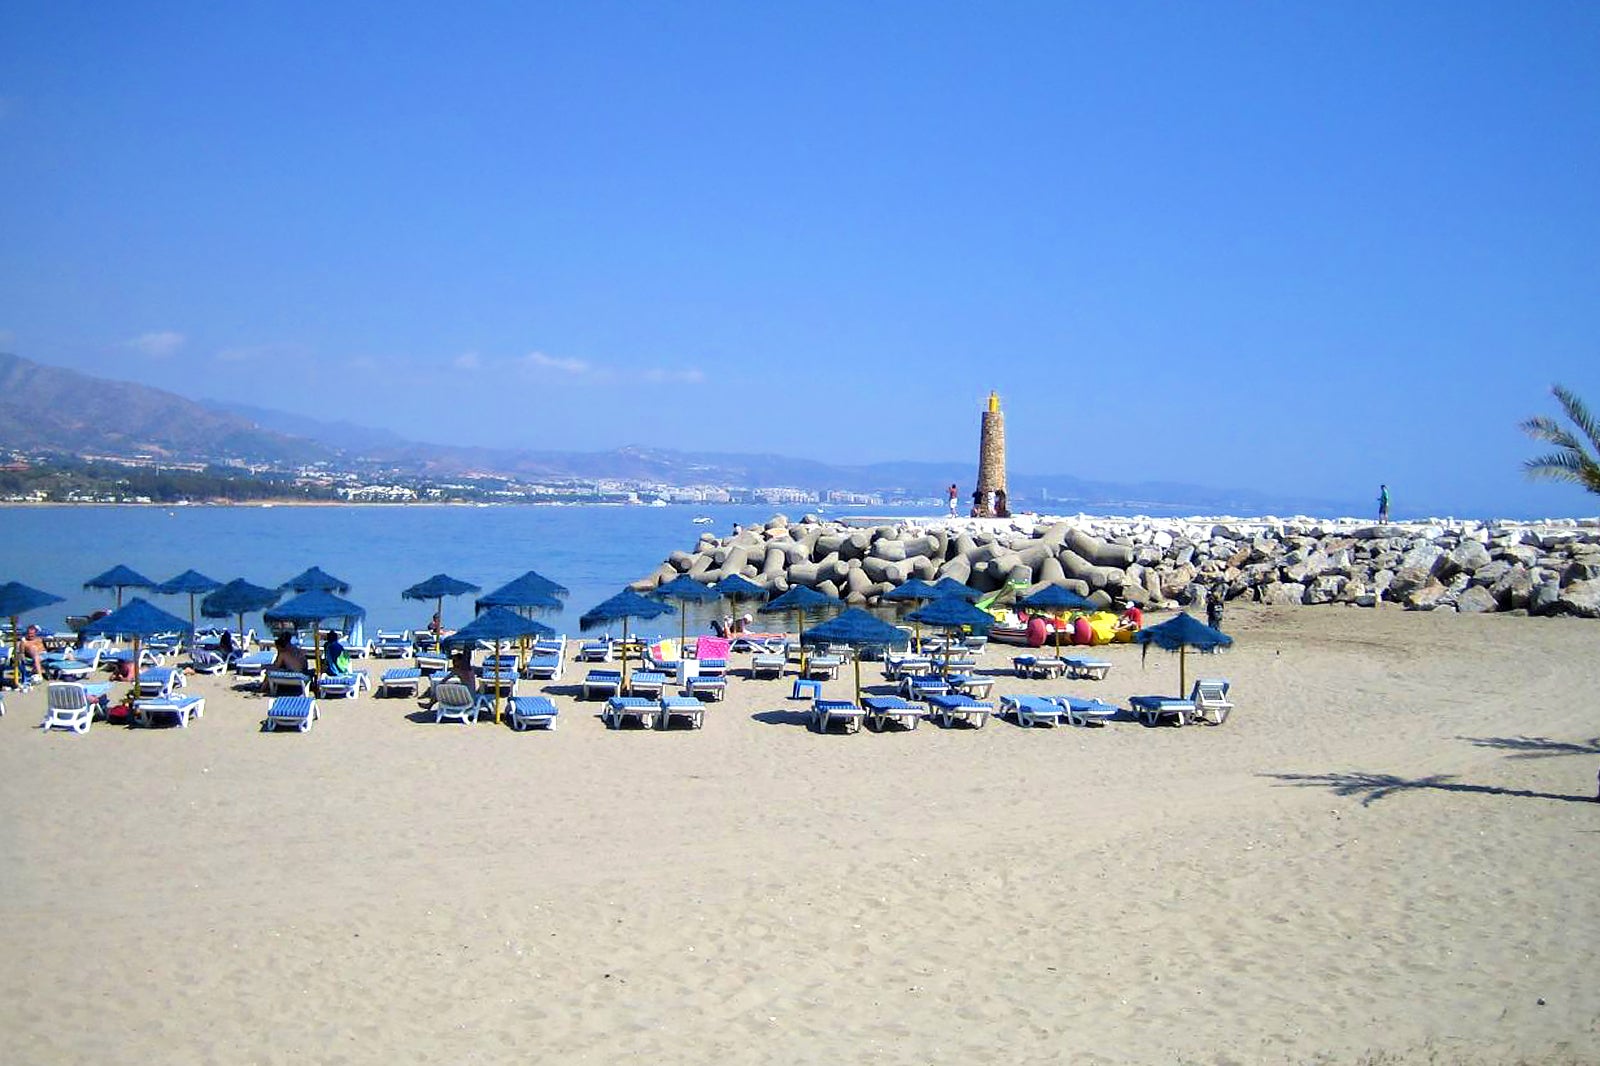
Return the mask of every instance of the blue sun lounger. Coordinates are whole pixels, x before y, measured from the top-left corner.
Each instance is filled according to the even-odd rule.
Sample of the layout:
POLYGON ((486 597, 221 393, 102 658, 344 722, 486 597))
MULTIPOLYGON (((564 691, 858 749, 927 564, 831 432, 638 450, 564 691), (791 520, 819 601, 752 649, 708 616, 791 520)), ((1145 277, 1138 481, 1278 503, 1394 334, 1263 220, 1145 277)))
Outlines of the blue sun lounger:
POLYGON ((812 719, 819 732, 827 733, 834 722, 844 722, 847 732, 858 732, 866 715, 862 708, 848 701, 817 699, 813 700, 812 719))
POLYGON ((652 728, 660 709, 656 700, 633 696, 614 696, 608 699, 606 709, 601 715, 602 721, 609 728, 620 729, 627 720, 633 720, 646 729, 652 728))
POLYGON ((1068 710, 1055 699, 1036 695, 1004 695, 999 700, 1000 714, 1010 714, 1018 727, 1031 728, 1039 725, 1058 726, 1068 710))
POLYGON ((659 710, 658 727, 664 730, 669 728, 674 718, 685 719, 692 730, 702 728, 704 720, 705 706, 699 699, 686 696, 663 696, 659 701, 659 710))
POLYGON ((962 721, 976 728, 982 728, 988 717, 994 710, 994 704, 980 701, 964 694, 947 694, 930 696, 928 700, 934 720, 942 727, 949 728, 958 721, 962 721))
POLYGON ((1083 680, 1104 680, 1112 666, 1111 661, 1088 656, 1072 656, 1063 658, 1068 678, 1083 680))
POLYGON ((176 717, 178 726, 186 728, 191 717, 196 718, 203 717, 205 702, 205 698, 197 695, 172 694, 164 697, 136 700, 134 705, 135 719, 140 725, 148 727, 153 724, 153 715, 158 714, 170 714, 176 717))
POLYGON ((279 726, 297 729, 302 732, 308 732, 319 716, 319 710, 315 699, 308 696, 286 696, 275 698, 269 708, 263 724, 265 731, 272 732, 279 726))
POLYGON ((416 667, 404 667, 385 670, 375 692, 375 696, 390 696, 407 695, 416 696, 420 690, 422 675, 421 669, 416 667))
POLYGON ((1159 696, 1134 696, 1129 699, 1130 707, 1134 714, 1148 725, 1155 726, 1168 717, 1178 726, 1188 725, 1193 721, 1197 708, 1192 700, 1159 696))
POLYGON ((507 702, 510 724, 514 730, 521 731, 531 728, 553 729, 558 713, 557 709, 551 700, 542 696, 518 696, 507 702))
POLYGON ((589 670, 582 684, 582 698, 587 699, 615 696, 619 693, 622 672, 609 670, 589 670))
POLYGON ((899 696, 868 696, 862 698, 866 713, 864 717, 865 724, 870 730, 882 732, 891 721, 913 730, 919 725, 924 711, 922 707, 899 696))

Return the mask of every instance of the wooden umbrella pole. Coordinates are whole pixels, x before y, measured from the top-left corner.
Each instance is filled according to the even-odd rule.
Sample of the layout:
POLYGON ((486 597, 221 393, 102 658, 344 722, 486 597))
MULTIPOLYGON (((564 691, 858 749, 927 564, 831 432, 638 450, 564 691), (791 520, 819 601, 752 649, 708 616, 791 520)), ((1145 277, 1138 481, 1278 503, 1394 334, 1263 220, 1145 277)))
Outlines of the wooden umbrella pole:
POLYGON ((629 635, 628 624, 628 618, 624 615, 623 622, 622 665, 621 694, 625 696, 631 695, 631 688, 628 669, 628 639, 629 635))
POLYGON ((494 718, 496 725, 500 724, 501 718, 501 707, 499 683, 501 678, 501 641, 497 638, 495 642, 494 693, 493 702, 494 718))
POLYGON ((1186 688, 1186 657, 1187 645, 1180 645, 1180 684, 1177 696, 1180 699, 1184 698, 1184 692, 1186 688))
POLYGON ((857 649, 857 654, 853 656, 855 689, 855 698, 854 702, 856 706, 860 706, 861 698, 860 661, 860 649, 857 649))

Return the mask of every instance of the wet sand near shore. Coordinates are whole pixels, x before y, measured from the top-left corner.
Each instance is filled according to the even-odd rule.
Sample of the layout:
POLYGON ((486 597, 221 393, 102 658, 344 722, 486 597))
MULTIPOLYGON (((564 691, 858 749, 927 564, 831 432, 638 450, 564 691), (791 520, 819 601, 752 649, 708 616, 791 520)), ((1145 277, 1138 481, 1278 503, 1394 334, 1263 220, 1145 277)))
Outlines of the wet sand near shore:
MULTIPOLYGON (((734 679, 700 731, 608 731, 569 691, 584 667, 569 662, 554 733, 437 724, 411 700, 327 701, 311 734, 259 732, 266 701, 200 676, 208 712, 187 730, 97 726, 85 737, 38 731, 44 692, 8 693, 0 730, 0 1024, 13 1062, 616 1062, 1309 1062, 1587 1062, 1600 1060, 1600 991, 1590 977, 1600 947, 1597 626, 1592 622, 1375 610, 1239 607, 1227 612, 1235 650, 1189 660, 1190 674, 1231 678, 1236 709, 1224 727, 1033 729, 993 720, 985 728, 822 736, 808 730, 789 683, 734 679)), ((1067 691, 1125 705, 1127 695, 1176 689, 1177 656, 1123 645, 1096 650, 1115 664, 1105 682, 1020 681, 1008 675, 1010 649, 991 646, 982 660, 999 693, 1067 691)), ((825 691, 848 695, 848 670, 825 691)))

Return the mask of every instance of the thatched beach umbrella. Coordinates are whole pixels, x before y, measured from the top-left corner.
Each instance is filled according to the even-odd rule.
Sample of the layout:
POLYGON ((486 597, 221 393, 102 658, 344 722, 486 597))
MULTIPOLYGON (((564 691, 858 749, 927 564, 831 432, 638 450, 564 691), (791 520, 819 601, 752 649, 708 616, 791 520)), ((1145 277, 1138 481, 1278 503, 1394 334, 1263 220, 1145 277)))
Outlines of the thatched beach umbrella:
MULTIPOLYGON (((245 614, 265 610, 277 602, 281 596, 281 591, 255 585, 242 579, 235 579, 220 587, 204 597, 200 603, 200 612, 203 617, 217 619, 237 618, 238 632, 242 641, 244 632, 243 619, 245 614)), ((241 646, 238 650, 241 654, 245 649, 241 646)))
POLYGON ((445 596, 454 597, 468 593, 482 591, 480 586, 439 573, 402 591, 402 599, 423 600, 432 599, 436 600, 436 614, 439 618, 441 631, 443 627, 442 612, 442 601, 445 596))
POLYGON ((324 590, 315 590, 303 593, 264 613, 265 620, 270 623, 310 624, 313 634, 312 639, 316 676, 320 677, 322 673, 320 630, 322 622, 330 620, 341 620, 343 629, 347 630, 366 613, 363 607, 324 590))
POLYGON ((1168 651, 1178 651, 1180 655, 1180 682, 1178 697, 1183 699, 1186 686, 1186 652, 1191 648, 1204 652, 1212 652, 1232 645, 1233 641, 1231 637, 1195 619, 1186 612, 1181 613, 1164 623, 1140 630, 1134 636, 1134 640, 1142 645, 1141 660, 1152 643, 1168 651))
POLYGON ((798 630, 801 643, 801 669, 804 674, 806 663, 805 619, 808 612, 844 607, 843 601, 805 586, 796 585, 759 608, 758 613, 792 613, 797 616, 798 630))
POLYGON ((196 606, 195 596, 210 593, 223 584, 192 569, 189 569, 154 588, 157 593, 165 595, 176 595, 187 594, 189 598, 191 631, 195 628, 196 606))
MULTIPOLYGON (((128 636, 132 638, 132 661, 133 692, 137 690, 140 667, 141 643, 143 639, 185 629, 187 625, 184 620, 156 607, 142 598, 135 597, 125 606, 87 624, 82 631, 85 636, 128 636)), ((190 627, 189 637, 192 646, 193 632, 190 627)))
MULTIPOLYGON (((870 646, 894 647, 905 643, 905 634, 898 628, 877 618, 861 608, 851 607, 831 619, 816 626, 801 637, 802 643, 831 644, 845 644, 858 649, 870 646)), ((861 696, 860 655, 854 656, 855 703, 859 705, 861 696)))
POLYGON ((981 598, 984 594, 953 578, 947 576, 932 584, 936 597, 956 596, 973 603, 981 598))
MULTIPOLYGON (((926 624, 943 630, 952 635, 957 631, 967 629, 986 634, 995 621, 993 615, 958 597, 940 597, 907 617, 918 624, 926 624)), ((949 676, 949 640, 945 643, 943 675, 949 676)))
POLYGON ((580 628, 585 631, 603 628, 620 621, 623 628, 621 694, 626 695, 630 693, 628 666, 628 624, 631 619, 647 620, 675 612, 675 608, 630 590, 625 590, 586 612, 580 619, 580 628))
POLYGON ((317 566, 313 566, 282 584, 281 588, 300 593, 319 591, 334 593, 341 596, 351 591, 349 584, 327 573, 317 566))
MULTIPOLYGON (((500 655, 502 642, 509 640, 524 640, 529 637, 547 637, 555 635, 555 630, 541 622, 523 617, 509 608, 492 607, 441 642, 446 647, 465 647, 470 651, 479 641, 492 642, 497 663, 500 655)), ((499 724, 501 707, 499 687, 496 683, 493 704, 495 720, 499 724)))
POLYGON ((135 588, 156 589, 156 583, 124 565, 120 564, 85 582, 84 589, 114 589, 116 596, 116 607, 121 608, 124 588, 135 588))
POLYGON ((676 601, 680 604, 680 629, 679 656, 683 656, 683 645, 686 639, 686 604, 691 603, 705 603, 717 601, 723 597, 709 585, 697 581, 685 574, 681 574, 671 581, 657 587, 648 594, 655 598, 676 601))
MULTIPOLYGON (((881 600, 899 603, 925 603, 938 597, 939 593, 933 585, 918 578, 911 578, 882 595, 881 600)), ((915 632, 915 645, 919 651, 921 647, 920 624, 914 622, 915 632)))
POLYGON ((562 601, 569 593, 567 588, 534 571, 530 570, 510 582, 475 600, 475 610, 480 612, 491 606, 499 606, 522 610, 537 609, 561 610, 563 606, 562 601))
POLYGON ((20 637, 18 623, 19 616, 41 607, 63 602, 63 598, 13 581, 0 586, 0 615, 10 619, 12 634, 12 679, 14 687, 21 687, 20 637))
POLYGON ((1016 602, 1016 606, 1033 611, 1056 613, 1071 611, 1083 611, 1092 612, 1099 609, 1094 602, 1066 588, 1056 585, 1048 585, 1031 594, 1019 598, 1016 602))

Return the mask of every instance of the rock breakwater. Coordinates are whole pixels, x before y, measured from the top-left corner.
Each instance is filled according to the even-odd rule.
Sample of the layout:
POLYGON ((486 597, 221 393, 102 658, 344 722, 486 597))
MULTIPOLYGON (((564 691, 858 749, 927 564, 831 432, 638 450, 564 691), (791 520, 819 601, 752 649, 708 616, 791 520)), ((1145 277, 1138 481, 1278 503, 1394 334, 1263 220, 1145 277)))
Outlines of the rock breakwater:
POLYGON ((1124 601, 1150 607, 1203 604, 1210 595, 1275 604, 1341 604, 1366 607, 1389 602, 1414 610, 1525 611, 1530 614, 1600 617, 1600 519, 1532 523, 1448 521, 1375 525, 1348 520, 1272 519, 1035 518, 899 521, 866 527, 820 521, 809 515, 794 523, 780 514, 761 527, 749 527, 727 537, 704 533, 690 550, 676 552, 633 587, 644 592, 683 573, 709 583, 737 573, 776 593, 801 584, 856 604, 871 605, 893 587, 913 577, 931 581, 949 576, 983 592, 1058 584, 1107 606, 1124 601))

